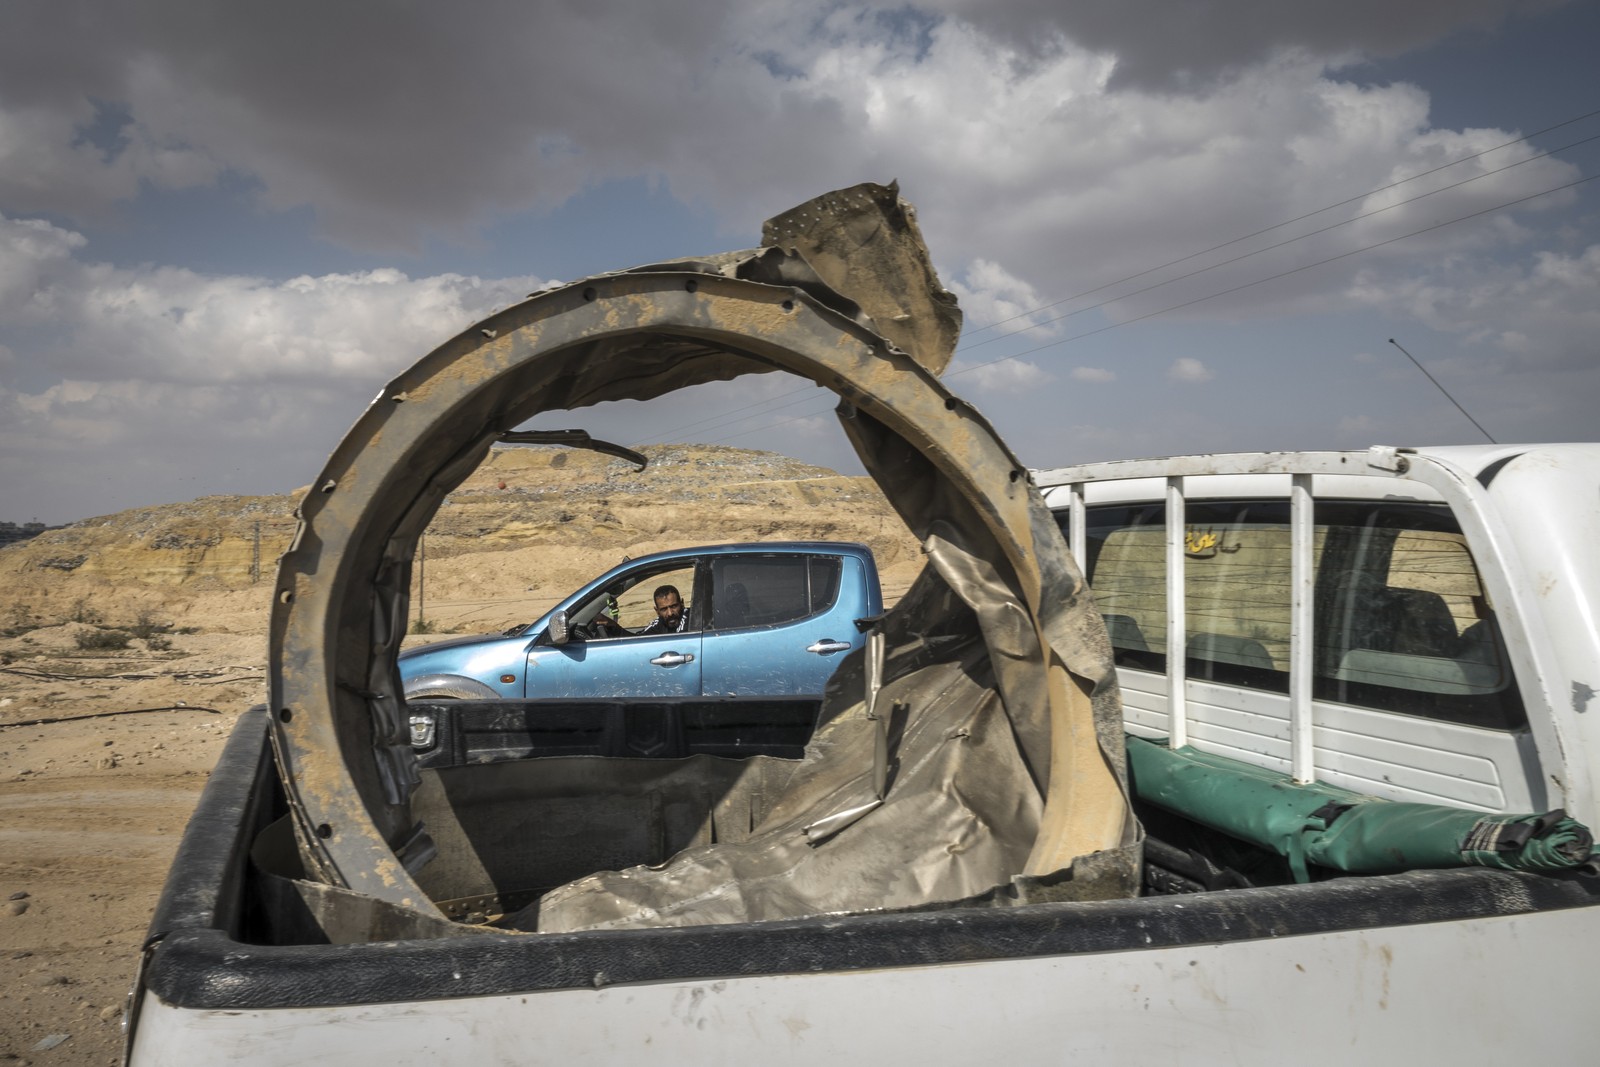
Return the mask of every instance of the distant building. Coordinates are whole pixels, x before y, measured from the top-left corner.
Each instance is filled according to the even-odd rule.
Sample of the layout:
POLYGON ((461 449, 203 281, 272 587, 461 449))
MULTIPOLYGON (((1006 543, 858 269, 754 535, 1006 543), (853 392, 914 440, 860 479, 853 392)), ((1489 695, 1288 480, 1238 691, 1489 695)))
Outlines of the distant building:
POLYGON ((10 522, 0 522, 0 546, 22 541, 32 538, 50 529, 56 529, 61 527, 51 527, 39 522, 31 522, 18 525, 10 522))

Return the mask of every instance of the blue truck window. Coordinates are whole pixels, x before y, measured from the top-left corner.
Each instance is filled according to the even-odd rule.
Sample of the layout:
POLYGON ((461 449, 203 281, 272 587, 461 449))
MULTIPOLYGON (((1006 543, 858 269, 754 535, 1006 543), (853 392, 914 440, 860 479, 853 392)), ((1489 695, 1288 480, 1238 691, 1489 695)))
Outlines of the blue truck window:
POLYGON ((831 608, 837 601, 841 578, 841 563, 839 557, 827 556, 811 556, 809 560, 809 601, 811 614, 818 614, 831 608))
MULTIPOLYGON (((693 602, 696 569, 692 560, 678 562, 670 568, 632 572, 620 581, 576 607, 572 614, 572 620, 581 625, 590 624, 598 614, 607 614, 624 628, 621 636, 634 636, 657 620, 653 597, 656 589, 668 585, 678 590, 688 619, 684 630, 698 630, 700 626, 693 602)), ((619 635, 614 632, 596 634, 601 637, 614 637, 619 635)))
POLYGON ((720 630, 776 624, 798 620, 825 610, 836 600, 839 586, 839 561, 834 558, 799 555, 774 555, 715 558, 711 561, 712 581, 712 628, 720 630))

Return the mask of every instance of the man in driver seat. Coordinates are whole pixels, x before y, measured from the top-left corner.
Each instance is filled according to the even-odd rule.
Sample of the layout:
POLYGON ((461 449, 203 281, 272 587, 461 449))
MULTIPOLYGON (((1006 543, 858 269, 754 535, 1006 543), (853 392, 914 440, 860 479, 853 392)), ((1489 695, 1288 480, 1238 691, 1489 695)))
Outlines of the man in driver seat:
POLYGON ((657 619, 639 633, 643 635, 665 634, 682 632, 687 622, 687 615, 678 589, 671 584, 659 586, 654 592, 653 598, 657 619))

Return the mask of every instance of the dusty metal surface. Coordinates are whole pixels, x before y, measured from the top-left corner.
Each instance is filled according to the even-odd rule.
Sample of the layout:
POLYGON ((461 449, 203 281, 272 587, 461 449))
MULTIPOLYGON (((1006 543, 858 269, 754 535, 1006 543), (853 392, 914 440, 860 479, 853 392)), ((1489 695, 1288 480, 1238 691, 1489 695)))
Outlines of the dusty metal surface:
POLYGON ((812 200, 768 225, 769 248, 591 278, 540 294, 468 328, 387 386, 341 443, 301 507, 301 530, 280 564, 271 628, 270 681, 275 743, 308 876, 432 920, 441 916, 415 878, 436 851, 410 808, 418 780, 394 658, 405 626, 409 568, 417 539, 445 495, 475 468, 502 433, 540 412, 621 399, 647 399, 703 382, 781 368, 837 392, 845 433, 929 554, 931 567, 882 624, 885 653, 876 713, 899 717, 867 719, 863 657, 847 662, 829 689, 817 738, 784 795, 750 841, 692 848, 662 869, 578 879, 539 906, 538 929, 717 922, 935 904, 1009 887, 1012 895, 1111 896, 1129 889, 1138 832, 1121 788, 1120 720, 1105 634, 1057 529, 1024 470, 986 421, 935 378, 952 351, 959 314, 934 275, 909 211, 890 187, 860 186, 812 200))

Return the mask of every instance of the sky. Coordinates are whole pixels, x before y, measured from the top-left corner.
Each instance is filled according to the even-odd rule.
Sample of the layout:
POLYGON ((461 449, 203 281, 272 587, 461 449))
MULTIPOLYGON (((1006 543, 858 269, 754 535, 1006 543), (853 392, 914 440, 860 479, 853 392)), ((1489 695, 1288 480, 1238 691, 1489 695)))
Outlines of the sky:
MULTIPOLYGON (((1259 0, 916 0, 910 3, 673 0, 235 5, 182 0, 11 0, 0 14, 0 521, 58 523, 208 494, 284 492, 306 484, 382 384, 468 324, 549 284, 646 262, 755 246, 762 220, 832 188, 897 179, 967 323, 946 383, 981 409, 1029 466, 1194 452, 1473 443, 1489 434, 1501 442, 1596 439, 1600 373, 1600 9, 1595 0, 1350 0, 1336 5, 1259 0)), ((633 403, 541 416, 535 426, 579 426, 624 445, 687 441, 769 449, 855 474, 860 470, 832 415, 832 394, 771 373, 633 403)))

